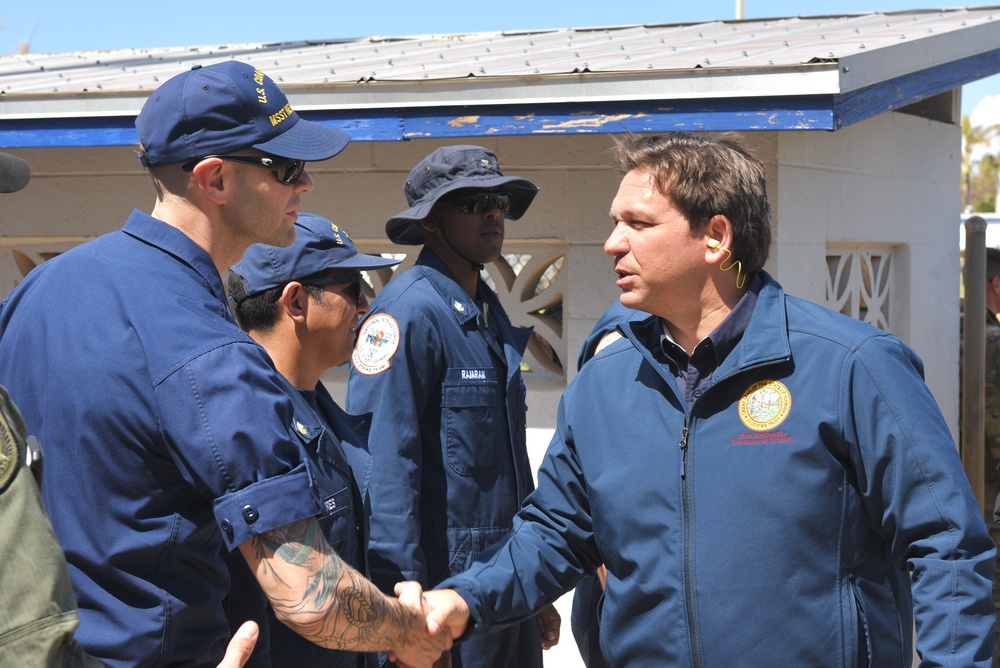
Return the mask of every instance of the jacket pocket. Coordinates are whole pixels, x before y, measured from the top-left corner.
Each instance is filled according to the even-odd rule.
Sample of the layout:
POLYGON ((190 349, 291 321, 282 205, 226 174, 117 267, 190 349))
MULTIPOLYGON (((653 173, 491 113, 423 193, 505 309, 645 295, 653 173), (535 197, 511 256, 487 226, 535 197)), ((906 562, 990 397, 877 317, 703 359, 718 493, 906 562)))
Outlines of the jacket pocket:
POLYGON ((450 528, 447 532, 447 572, 443 575, 448 576, 460 574, 468 569, 476 558, 486 550, 503 539, 507 534, 510 528, 509 526, 450 528))
POLYGON ((442 406, 447 458, 449 465, 458 475, 469 476, 493 471, 497 465, 500 444, 498 420, 503 419, 502 407, 498 405, 499 392, 496 381, 483 381, 472 383, 445 383, 442 387, 442 406))

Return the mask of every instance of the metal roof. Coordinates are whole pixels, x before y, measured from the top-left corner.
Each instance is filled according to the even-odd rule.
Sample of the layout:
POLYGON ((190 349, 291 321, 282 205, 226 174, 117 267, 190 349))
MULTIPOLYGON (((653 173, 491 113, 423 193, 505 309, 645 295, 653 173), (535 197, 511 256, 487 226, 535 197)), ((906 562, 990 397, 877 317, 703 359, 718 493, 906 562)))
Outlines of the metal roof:
POLYGON ((663 25, 639 25, 512 32, 383 37, 343 40, 0 56, 0 146, 26 146, 109 143, 135 142, 131 121, 151 91, 161 82, 191 66, 235 58, 253 64, 280 83, 295 109, 308 118, 347 129, 357 138, 378 140, 410 137, 510 133, 646 130, 647 126, 710 129, 836 129, 872 115, 912 103, 1000 71, 1000 6, 663 25))

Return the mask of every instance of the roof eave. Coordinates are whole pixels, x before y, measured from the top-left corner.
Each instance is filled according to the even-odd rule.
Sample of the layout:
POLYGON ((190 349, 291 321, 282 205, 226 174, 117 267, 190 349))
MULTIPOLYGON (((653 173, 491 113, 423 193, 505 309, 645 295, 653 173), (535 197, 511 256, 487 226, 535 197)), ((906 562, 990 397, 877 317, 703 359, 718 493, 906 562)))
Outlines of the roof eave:
MULTIPOLYGON (((744 69, 700 68, 657 72, 575 73, 521 77, 468 77, 459 79, 418 81, 373 81, 352 83, 284 84, 283 88, 293 108, 299 111, 328 111, 433 108, 478 105, 496 106, 529 104, 590 103, 661 100, 685 100, 772 97, 795 95, 829 95, 840 93, 840 73, 836 62, 799 65, 794 67, 767 67, 749 71, 744 69)), ((149 95, 148 91, 92 92, 64 95, 0 95, 0 120, 136 116, 149 95)))

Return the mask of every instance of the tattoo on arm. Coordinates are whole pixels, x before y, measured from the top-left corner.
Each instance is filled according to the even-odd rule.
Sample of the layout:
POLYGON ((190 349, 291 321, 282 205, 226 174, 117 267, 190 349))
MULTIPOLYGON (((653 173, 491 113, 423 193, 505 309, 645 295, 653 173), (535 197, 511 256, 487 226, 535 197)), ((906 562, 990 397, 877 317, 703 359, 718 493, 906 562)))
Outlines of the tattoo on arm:
POLYGON ((248 541, 248 547, 255 561, 258 578, 277 616, 304 637, 326 647, 363 652, 385 650, 406 642, 411 627, 417 620, 417 615, 394 599, 384 595, 360 573, 345 563, 327 543, 316 520, 311 518, 257 536, 248 541))

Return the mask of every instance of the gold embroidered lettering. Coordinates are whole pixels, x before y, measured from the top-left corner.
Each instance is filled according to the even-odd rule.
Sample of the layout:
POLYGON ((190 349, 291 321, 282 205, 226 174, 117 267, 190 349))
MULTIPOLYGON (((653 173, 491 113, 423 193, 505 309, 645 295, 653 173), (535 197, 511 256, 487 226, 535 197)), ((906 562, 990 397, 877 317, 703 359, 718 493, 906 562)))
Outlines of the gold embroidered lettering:
POLYGON ((257 86, 256 90, 258 102, 266 105, 267 101, 266 89, 264 87, 264 80, 265 76, 263 72, 258 69, 255 69, 253 75, 253 80, 257 86))
POLYGON ((280 110, 270 116, 270 121, 274 127, 275 126, 287 119, 293 112, 289 104, 287 104, 280 110))

